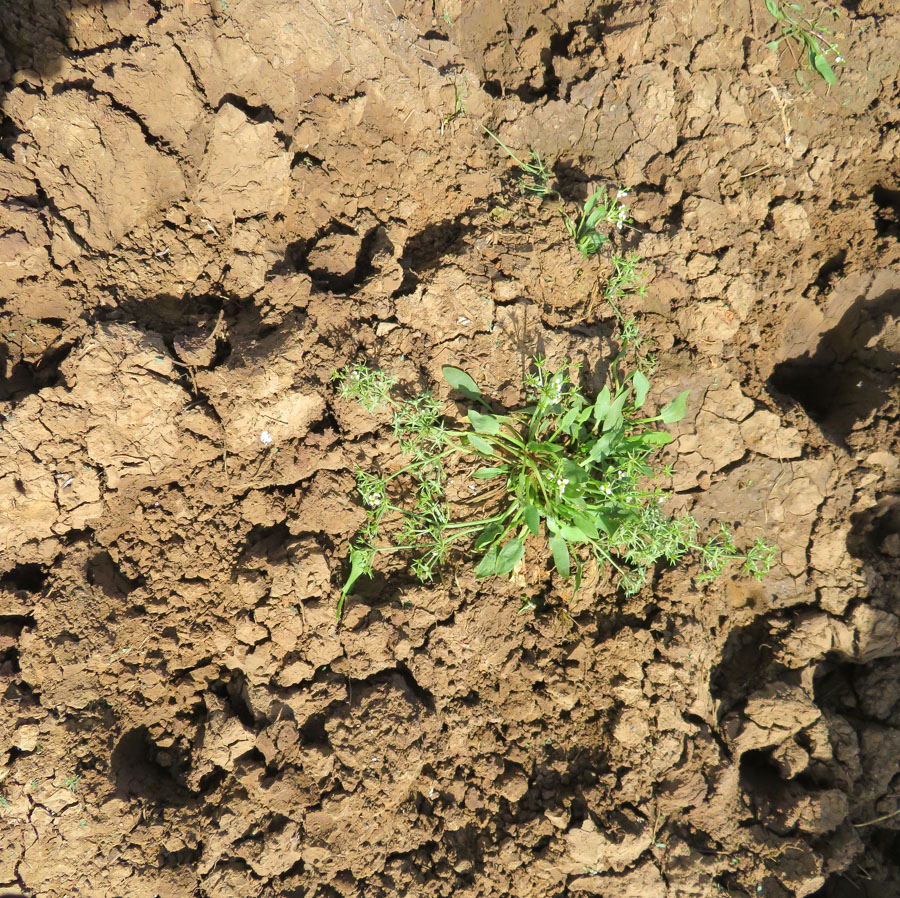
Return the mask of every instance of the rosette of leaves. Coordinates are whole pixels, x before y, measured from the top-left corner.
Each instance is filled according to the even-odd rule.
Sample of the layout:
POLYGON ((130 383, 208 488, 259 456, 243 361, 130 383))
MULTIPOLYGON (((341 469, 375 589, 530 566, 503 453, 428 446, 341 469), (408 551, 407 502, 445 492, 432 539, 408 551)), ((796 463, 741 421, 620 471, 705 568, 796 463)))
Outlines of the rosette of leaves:
POLYGON ((573 578, 578 589, 588 560, 610 566, 625 593, 638 592, 659 560, 673 564, 691 551, 700 554, 701 581, 717 576, 729 561, 742 560, 746 573, 758 577, 768 571, 775 551, 760 541, 746 554, 739 553, 727 529, 700 543, 697 523, 687 514, 673 519, 660 508, 667 495, 657 482, 668 470, 654 463, 654 456, 673 438, 657 426, 675 423, 685 415, 688 391, 682 392, 659 412, 648 416, 643 410, 651 386, 646 374, 637 370, 620 379, 614 372, 612 383, 590 400, 572 377, 568 363, 552 371, 540 357, 524 380, 529 402, 514 411, 496 411, 467 371, 451 366, 443 367, 444 380, 470 404, 463 424, 449 427, 431 393, 405 399, 392 396, 393 377, 358 364, 334 373, 343 396, 359 400, 367 409, 386 404, 393 412, 393 429, 406 463, 392 472, 357 471, 357 484, 368 518, 350 548, 350 567, 337 611, 358 579, 373 572, 376 559, 381 553, 407 553, 414 573, 424 582, 432 579, 437 568, 455 554, 477 558, 477 577, 508 576, 522 563, 530 540, 563 579, 573 578), (455 520, 446 495, 448 465, 454 465, 454 477, 470 482, 473 495, 462 505, 463 515, 455 520))
POLYGON ((608 235, 601 230, 601 226, 613 226, 620 230, 625 226, 632 224, 633 219, 627 217, 627 207, 620 200, 627 196, 628 191, 621 189, 611 197, 604 186, 590 194, 581 210, 580 215, 577 219, 563 213, 566 228, 583 257, 587 258, 596 253, 609 241, 608 235))

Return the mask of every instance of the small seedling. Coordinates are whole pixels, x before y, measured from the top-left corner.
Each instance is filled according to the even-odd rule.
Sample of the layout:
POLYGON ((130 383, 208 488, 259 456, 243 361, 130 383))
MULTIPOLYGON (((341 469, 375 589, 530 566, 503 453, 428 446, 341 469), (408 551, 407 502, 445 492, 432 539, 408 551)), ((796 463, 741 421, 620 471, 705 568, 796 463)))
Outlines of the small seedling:
POLYGON ((626 316, 621 309, 621 300, 628 295, 642 297, 646 292, 646 273, 640 269, 641 258, 638 253, 631 252, 623 256, 614 253, 611 258, 613 269, 604 289, 603 296, 615 313, 619 326, 619 339, 622 345, 628 347, 632 354, 633 362, 644 374, 649 375, 655 370, 656 357, 650 350, 653 341, 642 333, 634 316, 626 316))
POLYGON ((536 196, 542 200, 556 195, 557 191, 551 185, 551 178, 552 174, 545 165, 538 150, 530 150, 530 162, 524 162, 494 133, 482 124, 483 130, 513 159, 522 170, 523 174, 518 180, 519 189, 522 194, 536 196))
POLYGON ((775 551, 760 540, 746 555, 738 552, 726 528, 704 543, 698 542, 698 525, 690 515, 670 519, 660 507, 668 496, 655 482, 661 474, 649 459, 673 438, 650 425, 676 423, 686 412, 687 390, 650 417, 641 412, 651 387, 647 376, 638 369, 620 378, 618 366, 628 348, 624 347, 612 367, 612 383, 591 401, 574 381, 568 363, 553 371, 538 357, 524 380, 530 403, 511 412, 496 412, 469 374, 453 366, 443 367, 446 382, 471 404, 464 426, 449 428, 438 401, 429 393, 398 399, 391 394, 397 378, 358 363, 334 373, 341 394, 370 410, 385 405, 393 414, 393 433, 407 463, 392 473, 357 470, 357 486, 368 515, 357 539, 350 547, 350 568, 337 609, 340 616, 345 598, 360 577, 372 575, 379 554, 410 553, 412 573, 425 582, 454 554, 470 552, 480 557, 476 577, 506 576, 521 566, 530 541, 564 579, 573 577, 578 590, 587 561, 612 567, 625 594, 639 592, 657 561, 676 562, 689 552, 699 553, 702 582, 716 577, 730 560, 742 560, 745 572, 758 578, 769 570, 775 551), (449 503, 445 491, 454 481, 462 498, 449 503))
POLYGON ((77 788, 80 781, 80 777, 76 775, 72 775, 67 777, 64 784, 67 789, 74 793, 77 791, 77 788))
POLYGON ((460 82, 454 81, 454 103, 452 111, 448 113, 442 118, 440 132, 442 137, 447 126, 452 122, 458 118, 466 115, 465 99, 468 97, 469 93, 466 87, 466 78, 464 75, 460 82))
MULTIPOLYGON (((805 67, 818 74, 830 85, 836 84, 836 77, 833 66, 843 64, 844 60, 833 38, 834 34, 817 20, 802 16, 803 5, 783 0, 765 0, 766 8, 781 26, 781 35, 766 44, 771 50, 777 51, 782 42, 786 42, 797 65, 802 64, 792 49, 795 45, 804 59, 805 67)), ((836 18, 838 14, 832 10, 831 14, 836 18)))
POLYGON ((621 202, 628 194, 627 190, 619 189, 611 199, 605 187, 602 187, 592 193, 586 202, 577 221, 563 212, 566 228, 582 255, 586 258, 598 252, 602 246, 609 241, 609 236, 599 229, 603 226, 614 226, 620 230, 626 225, 630 225, 634 220, 627 217, 627 207, 621 202))
POLYGON ((0 794, 0 808, 7 809, 11 808, 11 804, 8 799, 4 796, 0 794))

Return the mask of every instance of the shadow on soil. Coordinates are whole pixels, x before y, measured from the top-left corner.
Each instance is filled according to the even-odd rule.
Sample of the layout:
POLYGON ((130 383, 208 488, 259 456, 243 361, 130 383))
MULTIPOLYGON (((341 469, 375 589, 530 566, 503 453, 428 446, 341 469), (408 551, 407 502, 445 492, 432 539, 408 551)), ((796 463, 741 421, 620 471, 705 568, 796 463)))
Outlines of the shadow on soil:
POLYGON ((101 9, 112 11, 120 10, 124 16, 128 11, 126 0, 36 0, 4 0, 0 5, 0 100, 4 96, 10 81, 17 72, 30 71, 43 78, 54 77, 62 70, 65 58, 79 55, 80 50, 70 40, 71 24, 74 15, 83 17, 101 9))
POLYGON ((823 335, 815 351, 779 364, 771 374, 770 385, 780 392, 796 399, 819 425, 826 437, 843 446, 852 430, 888 401, 892 391, 896 391, 900 354, 870 343, 885 329, 889 319, 900 316, 900 290, 889 290, 872 301, 860 296, 847 310, 836 325, 823 335))

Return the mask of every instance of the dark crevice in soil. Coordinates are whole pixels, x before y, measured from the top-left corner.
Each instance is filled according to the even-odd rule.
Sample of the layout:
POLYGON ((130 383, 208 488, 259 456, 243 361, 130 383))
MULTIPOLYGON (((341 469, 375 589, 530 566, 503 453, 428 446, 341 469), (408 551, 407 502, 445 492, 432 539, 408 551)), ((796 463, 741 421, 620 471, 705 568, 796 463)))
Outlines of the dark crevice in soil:
POLYGON ((139 726, 124 733, 118 741, 110 759, 109 771, 119 797, 126 799, 132 796, 139 796, 164 805, 183 806, 192 802, 192 794, 176 779, 186 764, 185 759, 173 757, 174 749, 169 749, 162 755, 146 726, 139 726), (165 766, 158 762, 160 757, 170 757, 173 764, 165 766))
POLYGON ((435 708, 434 698, 431 692, 419 684, 410 670, 403 662, 397 662, 396 671, 403 679, 406 685, 410 691, 426 709, 433 712, 435 708))
POLYGON ((128 50, 134 44, 137 39, 137 35, 125 35, 115 40, 98 46, 79 50, 74 50, 67 53, 67 56, 72 59, 83 59, 106 52, 117 49, 128 50))
POLYGON ((900 361, 900 354, 868 345, 883 330, 886 320, 900 316, 900 290, 891 290, 876 299, 868 300, 862 295, 850 306, 836 325, 824 334, 815 350, 777 365, 768 381, 771 389, 795 399, 819 425, 824 435, 840 445, 845 445, 846 439, 857 423, 885 404, 896 387, 896 371, 900 361))
POLYGON ((5 573, 0 578, 0 588, 33 593, 38 593, 42 591, 49 575, 49 567, 35 563, 24 563, 18 565, 5 573))
POLYGON ((872 198, 878 210, 875 219, 876 232, 881 237, 891 237, 895 239, 900 239, 900 190, 893 189, 881 186, 875 186, 872 192, 872 198))
MULTIPOLYGON (((36 363, 21 361, 13 366, 8 377, 0 377, 0 401, 13 400, 17 403, 26 397, 47 388, 59 386, 62 382, 60 367, 77 344, 73 342, 67 342, 47 350, 36 363)), ((9 355, 8 346, 0 342, 0 371, 9 355)))
POLYGON ((834 278, 842 272, 847 256, 847 250, 842 248, 836 253, 827 259, 820 268, 814 283, 817 288, 823 293, 829 289, 834 278))
POLYGON ((229 671, 223 670, 219 680, 210 685, 210 691, 219 698, 223 699, 232 712, 241 722, 245 727, 254 730, 265 722, 264 714, 254 712, 250 699, 245 674, 239 670, 229 671))
POLYGON ((280 122, 271 107, 265 104, 253 105, 244 97, 230 93, 223 95, 216 107, 216 112, 220 111, 225 104, 232 105, 240 111, 250 120, 257 124, 280 122))
POLYGON ((765 615, 744 626, 734 628, 729 634, 722 650, 720 663, 712 670, 710 678, 710 691, 713 698, 720 700, 722 713, 731 710, 764 682, 772 679, 771 670, 774 663, 774 650, 769 641, 773 616, 765 615))
POLYGON ((125 598, 130 592, 145 584, 143 576, 133 579, 129 578, 124 574, 108 552, 102 551, 89 559, 86 572, 86 579, 89 584, 99 586, 109 598, 118 599, 125 598))

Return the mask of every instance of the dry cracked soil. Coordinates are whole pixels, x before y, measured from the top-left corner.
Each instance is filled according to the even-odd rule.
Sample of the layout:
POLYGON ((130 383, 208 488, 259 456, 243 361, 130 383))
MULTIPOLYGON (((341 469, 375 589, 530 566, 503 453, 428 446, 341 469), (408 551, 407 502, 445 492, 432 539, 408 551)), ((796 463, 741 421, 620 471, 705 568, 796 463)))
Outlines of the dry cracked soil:
POLYGON ((833 88, 765 45, 776 34, 763 0, 0 0, 0 890, 34 896, 253 898, 421 896, 545 898, 896 898, 900 893, 900 469, 898 445, 900 334, 900 11, 895 0, 841 0, 832 24, 846 61, 833 88), (777 565, 760 584, 735 574, 701 588, 694 569, 659 569, 644 591, 628 599, 605 585, 570 595, 537 563, 532 581, 479 581, 464 557, 429 586, 397 566, 359 586, 338 626, 334 615, 350 542, 363 516, 353 471, 390 450, 386 427, 335 395, 330 372, 359 358, 396 371, 408 387, 437 384, 442 364, 463 365, 500 402, 520 401, 523 366, 535 351, 600 371, 614 352, 615 315, 602 298, 607 256, 582 261, 564 232, 558 203, 519 196, 512 164, 480 128, 485 124, 519 153, 543 152, 570 211, 598 184, 629 186, 633 224, 613 244, 644 256, 649 290, 625 302, 658 353, 653 402, 690 390, 689 415, 675 427, 673 502, 707 526, 728 522, 744 545, 762 535, 779 546, 777 565))

